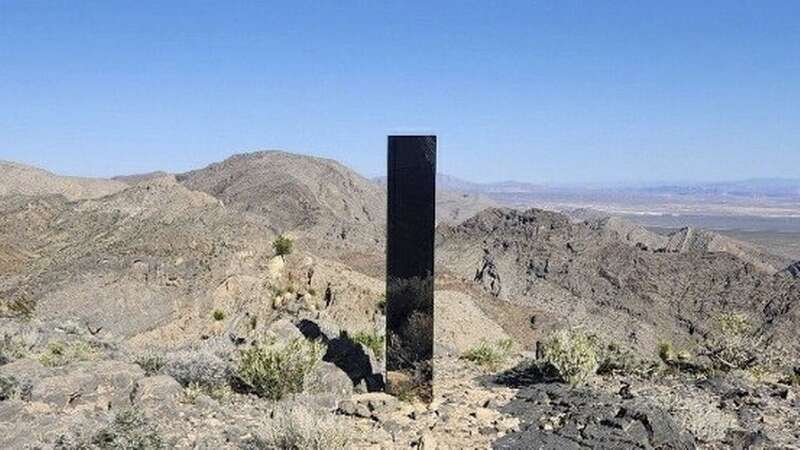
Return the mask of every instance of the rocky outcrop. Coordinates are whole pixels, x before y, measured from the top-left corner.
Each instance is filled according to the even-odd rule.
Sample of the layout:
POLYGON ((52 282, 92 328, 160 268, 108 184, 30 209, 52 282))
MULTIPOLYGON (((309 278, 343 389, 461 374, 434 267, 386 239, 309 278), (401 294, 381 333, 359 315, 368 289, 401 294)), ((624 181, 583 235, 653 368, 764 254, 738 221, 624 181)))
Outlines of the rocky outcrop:
MULTIPOLYGON (((651 354, 658 341, 666 340, 692 346, 702 339, 720 313, 735 311, 748 315, 765 336, 775 338, 795 352, 800 352, 796 344, 800 322, 800 283, 773 275, 730 253, 683 245, 670 247, 674 252, 660 249, 658 240, 648 240, 647 231, 608 226, 611 221, 571 223, 564 215, 540 210, 522 211, 492 208, 457 226, 440 227, 436 250, 438 264, 477 284, 486 292, 515 304, 525 304, 540 308, 553 320, 562 320, 574 326, 584 326, 606 338, 638 348, 644 354, 651 354)), ((685 238, 682 243, 701 241, 685 238)))

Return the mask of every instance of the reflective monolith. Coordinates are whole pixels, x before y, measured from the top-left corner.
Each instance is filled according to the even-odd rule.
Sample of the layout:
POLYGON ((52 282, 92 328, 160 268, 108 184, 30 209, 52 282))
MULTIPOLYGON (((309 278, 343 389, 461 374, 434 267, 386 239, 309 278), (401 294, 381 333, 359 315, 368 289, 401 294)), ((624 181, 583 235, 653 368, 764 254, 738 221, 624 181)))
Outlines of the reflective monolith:
POLYGON ((387 323, 387 391, 395 395, 413 396, 425 401, 431 401, 433 394, 433 319, 435 210, 436 150, 436 136, 388 136, 388 201, 386 305, 387 323))

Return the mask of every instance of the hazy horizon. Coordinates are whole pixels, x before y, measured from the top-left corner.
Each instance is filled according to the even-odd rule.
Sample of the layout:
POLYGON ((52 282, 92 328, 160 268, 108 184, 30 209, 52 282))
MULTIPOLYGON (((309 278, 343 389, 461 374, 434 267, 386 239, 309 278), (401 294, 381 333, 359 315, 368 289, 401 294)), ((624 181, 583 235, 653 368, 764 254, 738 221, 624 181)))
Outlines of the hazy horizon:
POLYGON ((386 134, 419 132, 438 134, 441 171, 475 182, 510 180, 540 184, 693 183, 763 178, 794 178, 800 157, 800 59, 795 56, 800 44, 800 3, 783 1, 729 3, 717 2, 626 3, 543 2, 400 4, 298 2, 268 5, 257 3, 172 5, 146 1, 135 4, 2 2, 0 13, 0 159, 15 160, 66 175, 105 177, 158 170, 182 172, 264 145, 336 159, 370 178, 384 172, 386 134))
MULTIPOLYGON (((800 183, 800 178, 774 177, 735 178, 724 180, 710 180, 706 181, 694 180, 662 180, 640 181, 626 181, 612 180, 604 181, 563 183, 553 182, 535 182, 511 179, 503 179, 483 181, 477 181, 461 176, 439 170, 436 175, 449 178, 456 182, 461 182, 482 185, 500 185, 506 183, 515 183, 535 185, 556 188, 618 188, 687 186, 755 182, 779 182, 800 183)), ((158 168, 144 172, 116 173, 111 175, 99 176, 77 173, 66 173, 27 161, 0 158, 0 162, 8 162, 41 169, 60 176, 91 178, 111 178, 145 174, 157 172, 165 172, 171 174, 178 174, 204 168, 211 164, 219 162, 233 156, 268 151, 274 151, 336 160, 341 163, 345 162, 326 156, 309 154, 280 149, 272 149, 268 150, 257 150, 246 152, 234 152, 220 160, 210 161, 203 165, 175 171, 158 168)), ((371 180, 385 178, 386 173, 366 174, 356 171, 360 175, 371 180)))

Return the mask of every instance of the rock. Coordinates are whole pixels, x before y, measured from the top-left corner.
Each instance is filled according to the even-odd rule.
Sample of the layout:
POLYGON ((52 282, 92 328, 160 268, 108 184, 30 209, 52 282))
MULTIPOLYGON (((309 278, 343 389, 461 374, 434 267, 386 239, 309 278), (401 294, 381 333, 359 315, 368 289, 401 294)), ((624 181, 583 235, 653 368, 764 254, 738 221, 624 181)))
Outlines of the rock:
POLYGON ((419 442, 418 450, 437 450, 437 441, 432 433, 424 433, 419 442))
POLYGON ((639 398, 626 400, 609 393, 594 391, 588 388, 572 388, 558 384, 543 384, 521 390, 518 396, 500 410, 520 422, 497 422, 498 431, 508 425, 508 433, 494 443, 494 448, 505 449, 532 448, 554 449, 603 448, 667 448, 677 450, 695 448, 694 439, 685 429, 681 428, 667 412, 639 398), (557 400, 546 403, 532 403, 528 399, 542 397, 530 391, 540 391, 557 400))
POLYGON ((323 361, 321 361, 306 378, 306 391, 312 393, 327 393, 335 396, 342 397, 350 396, 353 392, 353 383, 346 373, 333 364, 323 361))
POLYGON ((74 407, 81 405, 94 405, 104 408, 121 408, 130 405, 131 399, 137 380, 144 377, 144 373, 140 366, 117 361, 99 361, 97 362, 83 362, 70 365, 68 373, 58 373, 42 379, 35 383, 31 392, 31 401, 44 403, 58 409, 74 407))
POLYGON ((135 390, 134 403, 147 409, 162 412, 168 411, 173 408, 183 392, 182 386, 172 377, 165 375, 160 375, 141 379, 137 381, 135 390))
POLYGON ((491 422, 496 419, 500 414, 496 411, 485 408, 478 408, 469 415, 476 418, 479 422, 483 423, 487 423, 491 422))

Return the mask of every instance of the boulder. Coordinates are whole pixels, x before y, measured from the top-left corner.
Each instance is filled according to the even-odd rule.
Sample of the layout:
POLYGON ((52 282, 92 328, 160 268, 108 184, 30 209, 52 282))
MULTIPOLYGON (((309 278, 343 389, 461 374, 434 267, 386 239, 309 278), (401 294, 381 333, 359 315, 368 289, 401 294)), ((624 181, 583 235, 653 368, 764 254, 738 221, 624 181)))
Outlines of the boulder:
POLYGON ((165 375, 159 375, 141 379, 136 383, 135 395, 133 400, 135 404, 147 409, 162 412, 172 410, 183 391, 181 385, 172 377, 165 375))

